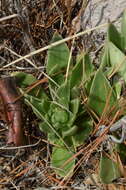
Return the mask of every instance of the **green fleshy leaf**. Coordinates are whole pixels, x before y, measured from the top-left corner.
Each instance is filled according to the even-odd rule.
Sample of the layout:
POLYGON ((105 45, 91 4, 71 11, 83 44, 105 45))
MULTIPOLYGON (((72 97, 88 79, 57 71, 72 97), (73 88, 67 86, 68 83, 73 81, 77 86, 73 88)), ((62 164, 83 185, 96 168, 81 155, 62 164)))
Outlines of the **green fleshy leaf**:
POLYGON ((112 160, 105 156, 102 156, 100 160, 100 177, 102 182, 106 184, 112 183, 113 181, 114 180, 120 177, 121 176, 120 173, 117 163, 116 163, 112 160))
POLYGON ((31 103, 33 111, 37 116, 37 117, 41 119, 41 114, 43 116, 49 111, 50 107, 50 102, 46 100, 42 99, 42 100, 29 95, 25 95, 25 100, 27 104, 27 100, 31 103), (37 113, 36 111, 37 109, 37 113))
POLYGON ((104 48, 104 52, 103 50, 101 57, 101 62, 100 67, 101 69, 105 69, 106 67, 110 67, 110 64, 109 53, 107 41, 104 48))
POLYGON ((116 144, 116 150, 119 154, 122 161, 125 162, 126 158, 126 145, 122 143, 123 144, 116 144))
POLYGON ((85 81, 90 78, 90 77, 93 73, 93 72, 95 69, 94 65, 92 63, 88 53, 87 52, 84 56, 84 69, 83 80, 85 81))
POLYGON ((65 78, 64 78, 63 74, 58 74, 51 77, 51 78, 54 82, 51 82, 53 81, 49 80, 49 88, 50 94, 53 100, 56 100, 57 98, 57 91, 60 86, 65 82, 65 78), (54 84, 55 81, 57 83, 55 84, 54 84))
POLYGON ((79 146, 83 144, 85 140, 87 140, 93 129, 93 122, 91 120, 87 121, 83 119, 79 119, 79 121, 75 124, 78 124, 78 130, 74 136, 73 135, 74 145, 75 147, 79 146))
POLYGON ((49 103, 44 111, 42 103, 39 99, 38 102, 30 96, 26 95, 25 96, 25 101, 27 105, 31 106, 31 107, 33 111, 36 115, 36 116, 46 123, 47 123, 47 124, 50 128, 52 131, 51 133, 48 133, 48 138, 50 141, 50 142, 54 143, 59 139, 63 142, 64 142, 60 135, 59 134, 55 129, 54 126, 51 125, 46 117, 47 114, 46 114, 48 111, 50 108, 50 101, 49 103), (46 110, 47 109, 48 109, 47 111, 46 110), (46 113, 45 112, 45 111, 47 112, 46 113))
POLYGON ((67 123, 69 118, 69 113, 68 115, 67 111, 64 110, 60 108, 56 110, 51 117, 51 120, 53 124, 58 123, 62 124, 66 124, 67 123))
POLYGON ((113 77, 113 88, 115 92, 118 100, 121 97, 122 87, 123 86, 122 82, 118 76, 113 77), (116 78, 115 78, 116 77, 116 78))
POLYGON ((94 77, 90 91, 90 93, 88 99, 88 105, 94 112, 100 116, 101 116, 105 107, 106 103, 107 101, 108 103, 108 109, 107 107, 106 111, 110 110, 111 107, 115 105, 116 99, 116 95, 113 90, 109 83, 109 82, 106 78, 102 71, 99 69, 96 73, 95 77, 94 77), (109 101, 108 99, 109 96, 109 101))
POLYGON ((91 62, 89 55, 86 53, 85 55, 84 53, 82 54, 81 55, 77 57, 77 62, 72 71, 71 77, 70 78, 71 88, 72 88, 77 85, 80 85, 83 81, 88 79, 94 70, 94 67, 92 63, 91 62))
POLYGON ((70 90, 71 94, 71 100, 75 99, 80 97, 80 89, 76 86, 74 87, 70 90))
POLYGON ((75 125, 73 126, 69 129, 67 131, 63 131, 62 134, 63 138, 68 136, 69 137, 75 135, 78 129, 79 128, 75 125))
MULTIPOLYGON (((13 76, 17 77, 16 78, 16 83, 18 87, 22 88, 26 88, 33 84, 34 83, 38 81, 32 74, 30 74, 23 72, 14 72, 10 75, 13 76)), ((43 88, 42 89, 41 85, 39 85, 37 86, 28 92, 28 94, 36 97, 42 99, 40 98, 48 99, 48 97, 45 92, 43 88)))
MULTIPOLYGON (((52 76, 51 77, 53 80, 54 81, 60 86, 61 85, 65 82, 65 78, 63 74, 61 73, 57 73, 59 74, 54 74, 56 75, 52 76)), ((51 81, 49 79, 49 83, 51 87, 51 88, 56 89, 56 85, 51 81)))
MULTIPOLYGON (((61 69, 66 68, 68 63, 69 55, 69 50, 66 44, 67 43, 62 43, 62 44, 52 47, 48 50, 48 56, 47 60, 46 71, 48 75, 56 74, 57 72, 61 72, 61 69)), ((52 41, 52 43, 57 41, 62 40, 62 37, 56 32, 53 37, 51 43, 52 41)))
POLYGON ((46 122, 40 122, 39 125, 39 129, 45 133, 54 133, 52 131, 46 122))
POLYGON ((95 77, 92 76, 89 80, 88 79, 84 85, 85 92, 86 96, 89 96, 91 87, 92 86, 93 78, 95 77))
POLYGON ((49 134, 48 132, 48 138, 49 142, 54 143, 52 144, 56 144, 59 139, 55 133, 54 132, 50 132, 49 134))
POLYGON ((72 100, 71 99, 70 105, 70 109, 73 114, 76 115, 79 109, 80 102, 79 98, 77 98, 72 100))
MULTIPOLYGON (((69 48, 68 48, 66 43, 62 43, 62 44, 52 47, 48 50, 47 62, 46 67, 46 71, 47 73, 51 78, 54 82, 53 83, 50 79, 49 82, 49 87, 52 98, 52 99, 56 99, 55 94, 58 88, 57 84, 58 85, 60 86, 65 82, 65 78, 63 72, 66 72, 67 64, 68 66, 69 54, 69 48)), ((56 41, 62 40, 62 37, 56 32, 53 37, 51 43, 58 42, 56 41)))
POLYGON ((67 81, 66 82, 62 84, 59 88, 57 92, 58 100, 57 98, 58 103, 60 103, 61 104, 67 108, 69 108, 70 94, 70 83, 71 82, 67 81))
POLYGON ((27 93, 41 100, 44 99, 45 101, 49 101, 50 100, 46 93, 45 92, 44 88, 43 87, 39 85, 40 86, 38 86, 34 89, 32 90, 35 90, 29 93, 27 93), (33 94, 33 92, 34 92, 34 93, 33 94))
MULTIPOLYGON (((75 164, 75 159, 73 159, 69 161, 68 160, 75 154, 71 152, 70 152, 64 147, 62 146, 60 147, 56 146, 58 147, 54 147, 52 153, 52 160, 51 158, 52 168, 53 166, 56 173, 57 174, 62 177, 67 177, 65 176, 69 177, 72 176, 75 164)), ((58 145, 60 145, 59 142, 58 145)), ((72 148, 71 149, 72 151, 72 148)))
POLYGON ((17 77, 16 78, 16 82, 19 87, 24 88, 28 87, 29 86, 35 82, 37 82, 37 79, 31 74, 30 74, 23 72, 14 72, 10 75, 13 76, 17 77))
POLYGON ((83 55, 82 55, 78 57, 77 62, 74 67, 71 74, 70 79, 71 88, 73 88, 75 86, 80 84, 82 80, 83 76, 83 55))
POLYGON ((108 44, 109 52, 110 59, 110 63, 113 68, 113 71, 115 71, 115 73, 119 73, 120 77, 121 75, 126 82, 126 59, 124 53, 121 53, 123 52, 119 50, 113 43, 109 42, 108 44))
POLYGON ((108 41, 110 41, 121 50, 123 50, 122 36, 121 35, 118 31, 114 25, 115 24, 110 23, 108 28, 108 32, 107 35, 108 41))

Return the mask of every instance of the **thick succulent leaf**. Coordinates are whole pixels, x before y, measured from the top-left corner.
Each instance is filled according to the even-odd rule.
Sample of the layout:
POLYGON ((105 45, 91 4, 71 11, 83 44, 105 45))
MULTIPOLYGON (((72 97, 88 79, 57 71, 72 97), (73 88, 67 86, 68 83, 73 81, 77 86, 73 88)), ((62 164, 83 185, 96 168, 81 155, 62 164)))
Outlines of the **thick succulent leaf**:
POLYGON ((72 72, 70 78, 71 88, 75 87, 74 86, 78 85, 82 82, 83 74, 83 65, 84 67, 83 62, 83 55, 80 55, 77 60, 77 62, 72 70, 72 72))
POLYGON ((70 94, 70 82, 69 81, 65 81, 59 88, 57 91, 57 95, 58 97, 57 102, 61 104, 67 108, 69 108, 70 94))
POLYGON ((69 159, 75 154, 69 151, 63 146, 60 147, 56 146, 58 147, 54 147, 52 151, 52 159, 51 157, 52 168, 53 166, 56 173, 57 174, 62 177, 70 177, 73 173, 73 172, 75 165, 75 159, 73 159, 69 161, 69 159))
POLYGON ((89 96, 90 91, 92 84, 94 76, 92 76, 89 80, 86 81, 86 83, 84 83, 83 87, 84 85, 84 94, 87 96, 89 96))
POLYGON ((55 75, 50 78, 54 81, 53 83, 50 79, 49 82, 49 88, 50 94, 53 100, 56 100, 57 98, 57 94, 56 94, 58 89, 65 81, 65 79, 62 73, 55 75))
POLYGON ((116 150, 119 154, 122 161, 125 162, 126 158, 126 145, 124 144, 116 144, 116 150))
POLYGON ((69 111, 70 109, 69 116, 69 120, 67 124, 69 127, 70 129, 72 127, 74 122, 77 117, 77 115, 79 108, 80 102, 78 98, 74 99, 70 101, 70 106, 69 111))
POLYGON ((41 116, 42 115, 43 116, 49 111, 50 107, 50 102, 44 99, 42 99, 42 100, 29 95, 25 95, 25 100, 27 104, 27 100, 31 103, 33 111, 37 116, 38 118, 42 119, 41 116), (37 109, 37 113, 36 111, 37 109))
POLYGON ((106 101, 108 104, 107 109, 106 111, 110 110, 111 107, 115 105, 116 99, 116 95, 113 90, 109 83, 109 82, 106 78, 102 71, 99 69, 96 73, 94 78, 92 84, 90 91, 89 97, 88 98, 88 102, 87 102, 90 109, 91 109, 97 114, 100 116, 101 116, 103 112, 106 105, 106 101))
POLYGON ((84 53, 82 54, 81 55, 77 57, 77 62, 72 71, 71 77, 70 78, 71 88, 72 88, 77 85, 80 85, 83 81, 88 79, 94 70, 94 67, 92 63, 91 62, 89 55, 86 53, 85 55, 84 53))
POLYGON ((79 128, 75 125, 73 126, 69 129, 65 131, 62 132, 63 139, 65 137, 69 137, 75 135, 78 129, 79 128))
POLYGON ((61 73, 57 73, 59 74, 56 74, 50 78, 54 81, 53 83, 50 79, 49 82, 50 85, 52 89, 53 87, 54 91, 56 88, 57 90, 56 85, 57 83, 59 86, 63 84, 65 80, 65 78, 63 74, 61 73), (56 83, 56 84, 54 83, 55 81, 56 83))
POLYGON ((104 48, 104 52, 103 50, 101 57, 101 61, 100 68, 103 69, 107 67, 110 67, 109 52, 108 49, 108 44, 107 41, 104 48))
POLYGON ((70 90, 71 94, 71 100, 75 99, 80 97, 80 89, 76 86, 74 87, 70 90))
POLYGON ((48 134, 48 141, 54 144, 56 144, 59 139, 56 134, 52 131, 49 133, 48 134))
POLYGON ((112 160, 109 158, 105 156, 101 156, 100 163, 100 176, 102 183, 108 184, 113 182, 112 181, 120 177, 120 173, 117 163, 116 163, 112 160))
POLYGON ((46 104, 47 107, 44 110, 43 107, 43 102, 39 101, 38 102, 34 99, 33 101, 33 98, 27 95, 25 95, 25 101, 27 105, 31 106, 31 107, 33 111, 36 115, 39 118, 45 122, 49 126, 52 131, 51 133, 48 133, 48 140, 49 138, 50 142, 55 143, 58 139, 62 140, 60 141, 63 142, 66 147, 67 147, 66 143, 65 143, 60 135, 55 129, 49 122, 47 118, 46 117, 45 118, 46 114, 50 108, 50 104, 50 102, 48 102, 49 104, 46 104))
POLYGON ((79 98, 78 98, 71 100, 70 105, 70 111, 75 115, 78 113, 80 101, 79 98))
POLYGON ((39 129, 45 133, 53 133, 53 132, 50 128, 46 122, 40 122, 39 125, 39 129))
MULTIPOLYGON (((69 55, 69 50, 66 44, 67 43, 63 43, 59 45, 53 47, 48 50, 48 55, 47 60, 46 71, 48 75, 56 74, 57 72, 61 72, 61 69, 65 68, 66 69, 68 63, 69 55)), ((52 41, 52 43, 57 41, 62 40, 62 37, 56 32, 53 37, 51 43, 52 41)))
POLYGON ((124 43, 124 48, 126 51, 126 9, 123 14, 121 25, 121 32, 123 37, 124 43))
POLYGON ((110 41, 121 50, 123 50, 124 46, 123 44, 123 40, 121 39, 123 39, 121 35, 118 31, 114 25, 115 24, 110 23, 108 29, 107 35, 108 41, 110 41))
POLYGON ((119 73, 120 77, 121 75, 126 82, 126 58, 124 54, 125 53, 121 53, 123 52, 119 50, 113 43, 109 42, 108 45, 109 51, 110 63, 113 68, 113 71, 116 71, 113 73, 119 73))
POLYGON ((87 140, 93 129, 93 122, 91 120, 87 121, 86 119, 80 119, 80 121, 78 121, 78 129, 75 135, 73 136, 74 146, 77 147, 83 144, 85 140, 87 140))
MULTIPOLYGON (((54 82, 53 83, 50 79, 49 81, 49 85, 50 93, 52 97, 53 101, 55 98, 55 93, 57 90, 57 85, 62 85, 64 83, 65 79, 63 72, 66 72, 67 64, 68 66, 69 54, 69 48, 68 48, 66 43, 62 43, 62 44, 55 46, 49 49, 48 52, 47 60, 46 69, 47 74, 49 75, 54 82)), ((58 42, 56 41, 62 40, 62 37, 56 32, 53 37, 51 43, 58 42)))
POLYGON ((43 99, 49 101, 50 99, 46 93, 44 89, 40 84, 39 86, 38 86, 32 90, 32 93, 31 91, 27 94, 29 94, 41 100, 43 99))
POLYGON ((83 73, 84 80, 85 80, 89 79, 92 74, 93 76, 93 73, 95 69, 94 65, 92 63, 88 53, 87 52, 84 56, 84 75, 83 73))
POLYGON ((16 82, 19 87, 24 88, 29 86, 35 82, 37 82, 37 79, 31 74, 30 74, 23 72, 14 72, 10 75, 13 76, 17 77, 16 78, 16 82))
MULTIPOLYGON (((23 72, 14 72, 10 75, 13 76, 17 77, 16 78, 16 82, 17 86, 23 89, 24 88, 26 88, 38 81, 32 74, 30 74, 23 72)), ((40 99, 42 98, 47 99, 48 99, 48 97, 45 92, 41 85, 39 85, 37 86, 28 92, 28 94, 36 97, 40 99)))
POLYGON ((118 100, 121 96, 122 88, 123 87, 122 80, 118 77, 120 76, 114 76, 118 78, 115 79, 113 76, 113 81, 112 79, 113 84, 113 88, 116 94, 118 100))
POLYGON ((117 82, 114 86, 114 91, 116 92, 117 98, 118 99, 119 99, 121 94, 122 88, 122 84, 119 82, 117 82))

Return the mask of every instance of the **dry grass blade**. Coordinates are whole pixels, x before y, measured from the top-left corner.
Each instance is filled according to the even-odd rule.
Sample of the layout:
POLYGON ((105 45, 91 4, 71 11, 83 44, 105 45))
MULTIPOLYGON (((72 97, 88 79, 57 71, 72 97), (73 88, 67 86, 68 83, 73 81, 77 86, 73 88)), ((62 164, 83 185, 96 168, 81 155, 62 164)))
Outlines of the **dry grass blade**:
POLYGON ((6 16, 2 18, 0 18, 0 22, 1 22, 14 18, 18 16, 18 14, 14 14, 12 15, 6 16))
MULTIPOLYGON (((24 56, 23 56, 20 58, 14 61, 13 61, 10 63, 2 67, 5 68, 15 64, 16 63, 32 56, 40 53, 53 47, 61 44, 68 41, 73 39, 76 38, 77 38, 83 35, 91 32, 95 30, 102 29, 100 28, 108 26, 108 23, 107 23, 100 25, 96 27, 86 30, 74 35, 67 37, 64 39, 53 43, 44 47, 34 51, 24 56)), ((1 68, 0 70, 2 70, 1 68)))
POLYGON ((19 149, 32 147, 36 146, 40 143, 41 139, 39 140, 38 141, 38 142, 34 144, 27 145, 15 147, 0 147, 0 150, 10 150, 19 149))
MULTIPOLYGON (((4 48, 6 49, 12 53, 13 54, 20 58, 22 58, 22 56, 18 54, 9 48, 7 47, 4 48)), ((32 66, 36 69, 38 69, 38 67, 30 60, 26 58, 24 60, 26 61, 32 66)))

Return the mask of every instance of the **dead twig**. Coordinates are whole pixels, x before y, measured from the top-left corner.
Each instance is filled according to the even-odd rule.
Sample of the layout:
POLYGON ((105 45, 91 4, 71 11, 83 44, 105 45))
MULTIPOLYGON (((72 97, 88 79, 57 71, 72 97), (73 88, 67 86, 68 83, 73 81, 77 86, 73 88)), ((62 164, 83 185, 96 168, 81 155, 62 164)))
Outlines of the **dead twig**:
POLYGON ((7 138, 8 139, 7 142, 9 143, 13 143, 17 146, 23 145, 25 142, 24 138, 22 124, 23 126, 22 109, 22 103, 21 99, 15 100, 19 95, 18 91, 17 90, 15 81, 14 77, 5 77, 0 80, 0 95, 2 99, 4 106, 7 122, 8 122, 9 130, 7 138))

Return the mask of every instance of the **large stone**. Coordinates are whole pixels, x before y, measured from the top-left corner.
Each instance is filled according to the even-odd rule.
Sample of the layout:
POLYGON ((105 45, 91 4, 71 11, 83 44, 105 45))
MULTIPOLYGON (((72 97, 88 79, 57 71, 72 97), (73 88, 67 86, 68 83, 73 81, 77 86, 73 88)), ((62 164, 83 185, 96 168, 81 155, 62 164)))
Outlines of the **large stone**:
MULTIPOLYGON (((108 22, 108 20, 112 21, 116 19, 118 24, 120 20, 120 18, 123 12, 126 7, 126 1, 124 0, 107 0, 109 1, 103 0, 93 0, 91 1, 90 1, 86 9, 82 15, 82 28, 85 29, 88 27, 90 27, 88 28, 94 27, 100 24, 102 24, 108 22)), ((104 29, 101 30, 105 30, 105 27, 104 29)))

